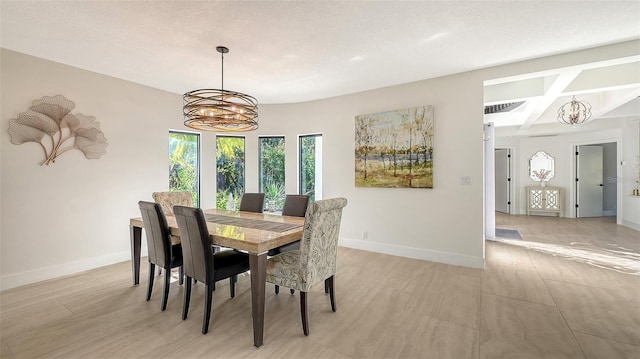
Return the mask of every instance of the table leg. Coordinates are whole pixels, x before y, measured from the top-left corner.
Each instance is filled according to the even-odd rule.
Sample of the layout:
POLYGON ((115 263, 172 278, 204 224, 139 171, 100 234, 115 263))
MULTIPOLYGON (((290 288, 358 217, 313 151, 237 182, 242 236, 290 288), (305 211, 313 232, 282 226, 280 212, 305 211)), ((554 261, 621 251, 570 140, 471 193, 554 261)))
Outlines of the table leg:
POLYGON ((142 227, 130 226, 131 253, 133 284, 135 286, 139 285, 140 273, 140 268, 141 246, 141 241, 142 227))
POLYGON ((267 253, 259 254, 250 254, 251 287, 252 299, 252 312, 253 322, 254 346, 259 347, 263 345, 264 320, 265 308, 265 293, 266 269, 267 253))

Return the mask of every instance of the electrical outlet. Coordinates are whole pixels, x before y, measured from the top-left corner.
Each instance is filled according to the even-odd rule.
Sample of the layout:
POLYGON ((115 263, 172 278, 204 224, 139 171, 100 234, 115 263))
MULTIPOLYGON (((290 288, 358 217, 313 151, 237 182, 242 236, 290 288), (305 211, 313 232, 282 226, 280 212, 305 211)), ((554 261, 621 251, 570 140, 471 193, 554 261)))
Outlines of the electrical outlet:
POLYGON ((363 240, 367 240, 368 238, 368 233, 367 231, 363 231, 362 234, 362 238, 363 240))
POLYGON ((471 185, 471 177, 469 176, 463 176, 461 177, 460 178, 460 184, 463 185, 467 185, 465 186, 471 185))

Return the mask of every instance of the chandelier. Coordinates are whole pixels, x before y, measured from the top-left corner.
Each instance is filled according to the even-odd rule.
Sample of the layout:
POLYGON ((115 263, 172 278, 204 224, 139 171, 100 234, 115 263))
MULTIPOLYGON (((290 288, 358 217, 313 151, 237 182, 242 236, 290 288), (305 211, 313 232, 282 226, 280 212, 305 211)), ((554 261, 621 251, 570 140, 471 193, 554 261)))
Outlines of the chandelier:
POLYGON ((258 104, 255 98, 249 95, 224 89, 224 54, 229 52, 229 49, 223 46, 219 46, 215 49, 221 54, 222 62, 222 80, 221 89, 201 89, 188 92, 183 95, 184 104, 183 109, 183 113, 185 118, 184 125, 197 130, 207 131, 230 132, 244 132, 258 129, 258 123, 257 119, 258 115, 258 104))
POLYGON ((578 125, 583 123, 587 121, 591 116, 591 105, 585 102, 577 101, 574 95, 571 101, 561 106, 558 110, 558 116, 557 120, 561 123, 571 125, 578 125))

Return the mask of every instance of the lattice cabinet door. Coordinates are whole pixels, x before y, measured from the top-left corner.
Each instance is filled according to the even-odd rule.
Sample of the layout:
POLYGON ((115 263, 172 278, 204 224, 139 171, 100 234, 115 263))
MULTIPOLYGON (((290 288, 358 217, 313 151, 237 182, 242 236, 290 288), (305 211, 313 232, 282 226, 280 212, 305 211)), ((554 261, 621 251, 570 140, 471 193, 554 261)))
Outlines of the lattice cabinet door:
POLYGON ((557 187, 526 187, 527 191, 527 215, 531 215, 531 212, 539 212, 556 213, 560 218, 562 211, 562 189, 557 187))

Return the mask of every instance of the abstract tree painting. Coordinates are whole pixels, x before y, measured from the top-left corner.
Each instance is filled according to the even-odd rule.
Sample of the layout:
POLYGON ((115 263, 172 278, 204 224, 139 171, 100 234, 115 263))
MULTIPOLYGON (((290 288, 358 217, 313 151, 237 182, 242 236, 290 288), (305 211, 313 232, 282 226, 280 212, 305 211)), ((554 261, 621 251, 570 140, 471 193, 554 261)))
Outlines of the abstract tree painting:
POLYGON ((355 117, 355 187, 419 188, 433 188, 433 106, 421 106, 412 108, 358 116, 355 117))
POLYGON ((100 123, 95 121, 95 116, 87 116, 80 113, 72 114, 71 112, 75 107, 75 103, 61 95, 51 96, 46 96, 38 100, 34 100, 31 107, 25 112, 19 114, 17 118, 10 119, 8 131, 11 137, 11 143, 18 145, 28 142, 34 142, 39 144, 43 150, 45 158, 40 165, 48 165, 55 162, 56 158, 67 151, 73 149, 77 149, 84 153, 85 157, 89 159, 97 159, 106 153, 107 141, 103 133, 100 129, 100 123))

